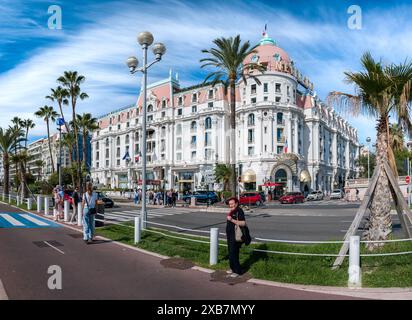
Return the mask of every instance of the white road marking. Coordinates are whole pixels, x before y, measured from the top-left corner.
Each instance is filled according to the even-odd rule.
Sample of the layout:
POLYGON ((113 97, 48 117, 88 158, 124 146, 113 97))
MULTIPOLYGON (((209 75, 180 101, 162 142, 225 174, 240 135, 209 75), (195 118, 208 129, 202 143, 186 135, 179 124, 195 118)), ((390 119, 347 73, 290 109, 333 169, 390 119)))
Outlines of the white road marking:
POLYGON ((15 226, 26 226, 23 223, 17 220, 10 215, 8 214, 0 214, 0 216, 10 223, 15 226))
POLYGON ((32 222, 37 225, 42 226, 49 226, 49 224, 42 221, 33 217, 28 214, 21 214, 22 217, 32 222))
POLYGON ((57 248, 50 244, 46 241, 43 241, 45 244, 51 247, 56 250, 62 254, 66 254, 65 253, 57 248))
POLYGON ((9 300, 9 299, 6 292, 2 282, 0 278, 0 300, 9 300))

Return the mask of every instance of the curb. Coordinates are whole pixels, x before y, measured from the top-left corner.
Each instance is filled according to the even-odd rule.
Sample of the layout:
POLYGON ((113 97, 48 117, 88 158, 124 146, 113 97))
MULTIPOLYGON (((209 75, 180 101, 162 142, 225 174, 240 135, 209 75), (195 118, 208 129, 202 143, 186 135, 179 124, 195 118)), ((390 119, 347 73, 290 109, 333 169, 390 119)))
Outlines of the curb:
POLYGON ((9 299, 6 292, 2 282, 0 278, 0 301, 5 300, 9 300, 9 299))
MULTIPOLYGON (((387 300, 412 300, 412 288, 356 288, 352 289, 345 287, 337 287, 291 284, 253 278, 246 281, 249 283, 274 287, 278 287, 296 290, 319 293, 354 297, 361 298, 387 300)), ((109 241, 122 247, 161 259, 168 259, 172 257, 162 255, 126 244, 101 236, 96 236, 96 238, 107 241, 109 241)), ((25 212, 37 215, 69 229, 82 233, 82 230, 67 224, 53 220, 47 216, 41 215, 36 212, 32 212, 1 201, 0 202, 25 212)), ((198 266, 194 266, 189 269, 209 274, 213 274, 216 270, 206 268, 198 266)), ((8 299, 7 295, 0 279, 0 300, 4 298, 8 299)))

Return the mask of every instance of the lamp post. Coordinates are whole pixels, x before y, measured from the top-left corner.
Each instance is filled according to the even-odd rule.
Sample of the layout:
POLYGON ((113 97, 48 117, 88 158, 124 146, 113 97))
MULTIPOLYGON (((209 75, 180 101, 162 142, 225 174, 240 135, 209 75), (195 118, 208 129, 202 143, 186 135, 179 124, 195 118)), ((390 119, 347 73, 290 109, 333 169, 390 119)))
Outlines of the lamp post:
POLYGON ((370 175, 370 146, 371 138, 369 137, 367 137, 366 141, 368 145, 368 183, 369 185, 370 175))
POLYGON ((147 70, 154 64, 160 61, 162 57, 166 51, 166 47, 161 43, 156 43, 152 46, 152 50, 155 55, 155 60, 148 64, 147 63, 147 50, 152 44, 154 40, 153 35, 147 31, 139 33, 137 39, 143 50, 143 66, 137 69, 138 63, 138 59, 133 56, 128 58, 126 62, 129 68, 131 75, 139 71, 143 73, 143 82, 142 86, 143 98, 143 110, 142 133, 142 180, 142 209, 141 213, 143 222, 143 228, 146 228, 147 221, 146 200, 146 111, 147 103, 146 99, 147 91, 147 70))
POLYGON ((57 129, 59 132, 59 157, 58 166, 59 182, 59 186, 62 187, 62 175, 61 164, 62 146, 61 142, 62 138, 62 125, 64 125, 64 119, 62 118, 58 118, 56 122, 56 124, 60 127, 57 129))

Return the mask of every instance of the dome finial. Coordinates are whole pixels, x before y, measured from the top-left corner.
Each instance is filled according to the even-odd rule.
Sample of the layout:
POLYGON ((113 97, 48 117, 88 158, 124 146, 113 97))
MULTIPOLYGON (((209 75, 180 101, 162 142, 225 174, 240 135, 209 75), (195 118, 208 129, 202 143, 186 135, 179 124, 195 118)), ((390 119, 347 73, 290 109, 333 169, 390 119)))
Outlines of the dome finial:
POLYGON ((269 36, 267 32, 267 24, 266 22, 264 29, 264 31, 262 33, 263 38, 261 39, 260 44, 261 45, 268 45, 266 44, 277 46, 276 41, 269 37, 269 36))

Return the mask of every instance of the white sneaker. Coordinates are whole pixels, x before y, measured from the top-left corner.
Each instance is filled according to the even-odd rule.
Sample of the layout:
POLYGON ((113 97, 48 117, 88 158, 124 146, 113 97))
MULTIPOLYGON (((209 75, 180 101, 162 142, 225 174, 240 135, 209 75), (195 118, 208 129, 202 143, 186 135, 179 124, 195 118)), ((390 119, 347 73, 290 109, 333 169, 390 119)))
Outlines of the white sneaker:
POLYGON ((232 278, 236 278, 240 276, 240 275, 236 273, 232 273, 228 276, 232 278))

